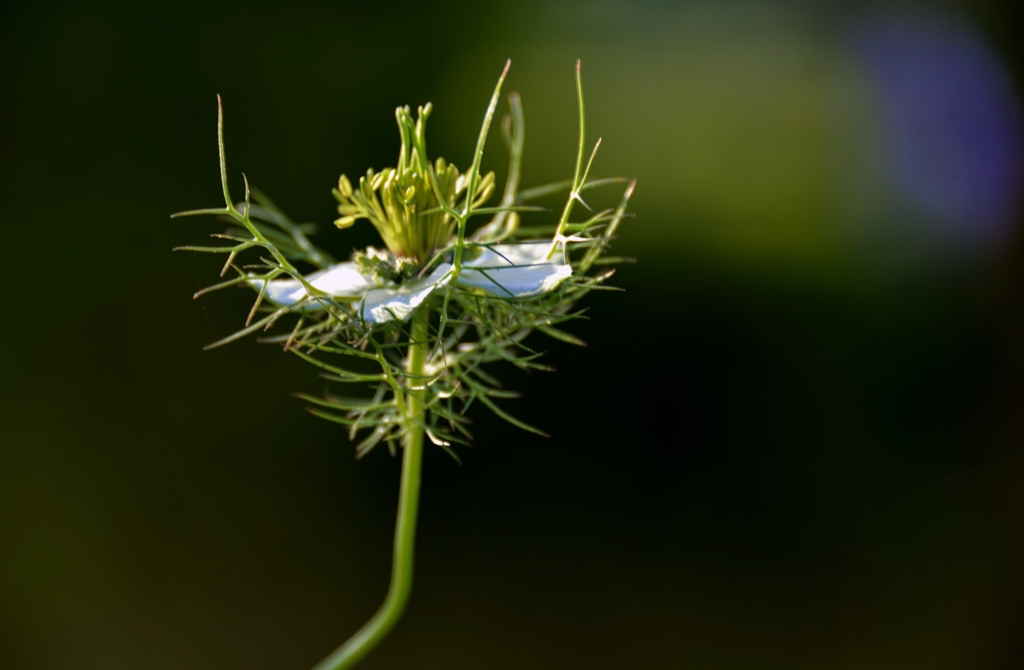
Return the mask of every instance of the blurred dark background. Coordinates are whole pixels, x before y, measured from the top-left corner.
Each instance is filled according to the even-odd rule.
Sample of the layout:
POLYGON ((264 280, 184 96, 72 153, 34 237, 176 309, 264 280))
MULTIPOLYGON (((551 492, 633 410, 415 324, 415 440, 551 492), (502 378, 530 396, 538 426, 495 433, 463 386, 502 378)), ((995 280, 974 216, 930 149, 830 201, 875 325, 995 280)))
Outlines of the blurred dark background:
MULTIPOLYGON (((365 622, 386 591, 399 462, 380 449, 359 463, 338 427, 309 416, 289 392, 322 390, 313 368, 253 340, 202 352, 243 320, 250 296, 239 290, 193 302, 190 294, 215 278, 215 259, 170 251, 221 229, 213 219, 169 220, 172 211, 218 205, 215 93, 225 98, 228 162, 237 194, 243 171, 297 220, 326 223, 319 241, 340 256, 374 241, 369 225, 338 233, 330 190, 338 177, 392 164, 399 144, 392 109, 433 101, 431 150, 465 166, 489 92, 506 58, 514 60, 507 89, 521 92, 526 114, 525 187, 570 176, 576 141, 573 62, 582 57, 591 137, 605 140, 593 174, 638 177, 633 218, 622 227, 618 250, 639 258, 614 278, 627 292, 593 295, 589 320, 573 326, 590 347, 544 344, 558 373, 526 375, 495 369, 525 397, 505 407, 554 435, 538 439, 473 408, 477 442, 458 465, 436 448, 427 454, 415 594, 406 618, 365 668, 994 669, 1024 668, 1024 564, 1022 143, 1020 10, 1010 1, 923 3, 678 2, 362 3, 117 3, 6 3, 0 11, 0 197, 3 235, 0 412, 0 667, 11 670, 308 668, 365 622)), ((484 164, 504 175, 505 151, 492 138, 484 164)))

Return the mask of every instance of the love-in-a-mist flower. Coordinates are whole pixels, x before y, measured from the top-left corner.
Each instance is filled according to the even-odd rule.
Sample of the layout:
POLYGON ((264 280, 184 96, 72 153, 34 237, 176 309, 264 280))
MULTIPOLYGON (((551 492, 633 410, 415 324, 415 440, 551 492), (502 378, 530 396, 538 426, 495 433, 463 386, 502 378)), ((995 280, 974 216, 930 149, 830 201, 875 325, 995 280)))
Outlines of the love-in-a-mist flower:
POLYGON ((490 364, 507 363, 526 369, 547 369, 524 341, 534 330, 577 345, 582 342, 557 326, 580 315, 574 304, 591 290, 601 289, 611 270, 593 273, 593 268, 620 260, 603 255, 625 215, 635 183, 630 181, 618 206, 573 223, 570 216, 585 190, 628 180, 588 178, 600 139, 586 162, 583 96, 578 62, 576 76, 580 124, 576 166, 572 180, 519 190, 524 128, 521 100, 513 92, 501 130, 510 154, 508 176, 498 204, 486 205, 496 189, 494 173, 481 173, 483 149, 508 64, 491 97, 469 167, 463 172, 441 158, 428 158, 425 133, 432 106, 420 107, 414 121, 408 107, 395 110, 401 141, 397 166, 369 171, 355 183, 343 174, 334 192, 340 216, 334 224, 343 230, 365 219, 377 229, 385 248, 366 247, 340 263, 308 240, 313 226, 294 223, 264 195, 245 184, 245 199, 235 204, 229 193, 223 138, 223 113, 219 113, 218 132, 224 206, 174 215, 215 214, 232 224, 225 233, 213 235, 230 243, 224 246, 180 248, 227 255, 221 276, 233 271, 234 276, 195 295, 232 286, 245 286, 257 294, 244 328, 208 346, 217 347, 254 332, 280 327, 281 332, 262 337, 320 368, 328 383, 364 385, 367 393, 354 397, 300 395, 314 414, 345 426, 360 457, 382 442, 403 460, 391 586, 384 604, 360 631, 317 666, 317 670, 336 670, 353 666, 385 636, 399 618, 410 593, 421 462, 425 438, 457 458, 452 446, 471 440, 466 409, 478 402, 521 429, 541 432, 508 414, 495 400, 517 396, 502 387, 490 364), (561 214, 545 226, 520 227, 523 212, 550 212, 527 202, 568 192, 561 214), (238 264, 245 255, 254 256, 247 265, 238 264), (471 219, 485 222, 470 231, 471 219))
MULTIPOLYGON (((353 259, 307 275, 304 280, 284 279, 271 281, 264 289, 264 296, 275 304, 289 306, 313 301, 317 293, 348 303, 363 322, 378 324, 393 320, 405 321, 436 289, 453 281, 460 287, 484 291, 505 298, 525 298, 550 291, 573 272, 563 248, 552 248, 551 240, 534 240, 502 244, 485 239, 479 243, 454 245, 460 214, 514 214, 526 208, 507 201, 502 207, 483 210, 483 206, 494 191, 495 179, 493 171, 481 177, 474 171, 463 173, 440 157, 432 163, 426 155, 425 127, 433 106, 420 107, 415 124, 407 107, 395 110, 402 142, 397 166, 376 172, 371 168, 356 186, 343 174, 334 192, 341 217, 334 222, 340 228, 347 228, 362 218, 370 221, 382 237, 388 251, 372 249, 355 253, 353 259), (462 246, 461 270, 456 272, 456 252, 462 246)), ((263 289, 264 280, 254 279, 249 283, 263 289)), ((513 231, 501 230, 504 237, 513 231)))

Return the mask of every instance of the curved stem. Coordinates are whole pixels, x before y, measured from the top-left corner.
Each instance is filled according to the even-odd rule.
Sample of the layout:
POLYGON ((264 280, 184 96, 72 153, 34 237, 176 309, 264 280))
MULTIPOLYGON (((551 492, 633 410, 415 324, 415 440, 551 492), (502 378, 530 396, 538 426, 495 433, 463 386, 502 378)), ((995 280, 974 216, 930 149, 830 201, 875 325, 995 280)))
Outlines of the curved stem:
POLYGON ((418 312, 413 315, 412 336, 408 351, 409 390, 407 394, 406 418, 408 429, 403 447, 403 460, 399 503, 396 523, 391 583, 384 602, 370 620, 346 642, 314 668, 314 670, 340 670, 353 667, 386 637, 403 613, 412 589, 415 533, 417 520, 424 432, 424 389, 414 387, 422 382, 426 354, 427 326, 427 315, 418 312))

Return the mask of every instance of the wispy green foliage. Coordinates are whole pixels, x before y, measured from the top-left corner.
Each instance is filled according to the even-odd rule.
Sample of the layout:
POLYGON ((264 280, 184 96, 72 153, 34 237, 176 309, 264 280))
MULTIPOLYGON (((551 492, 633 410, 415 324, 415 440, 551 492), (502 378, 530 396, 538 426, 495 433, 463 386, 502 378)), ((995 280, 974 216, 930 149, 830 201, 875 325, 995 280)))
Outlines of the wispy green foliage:
POLYGON ((483 207, 495 188, 493 172, 481 176, 480 163, 488 129, 499 99, 504 71, 487 109, 471 167, 464 175, 442 159, 428 160, 424 128, 432 106, 421 107, 414 123, 407 107, 396 111, 402 141, 397 167, 377 172, 370 170, 355 186, 343 175, 334 193, 342 216, 335 224, 345 228, 361 217, 372 221, 391 253, 369 251, 361 256, 361 264, 383 263, 380 274, 394 280, 422 278, 444 261, 451 264, 450 279, 417 308, 418 328, 398 320, 370 324, 359 313, 357 296, 336 297, 314 288, 301 270, 329 268, 335 260, 310 242, 311 226, 294 223, 263 194, 246 186, 245 199, 237 203, 229 195, 223 136, 223 111, 219 105, 218 133, 224 206, 174 215, 215 214, 231 226, 214 237, 227 243, 222 246, 190 246, 183 249, 226 255, 221 276, 234 275, 195 294, 243 284, 258 291, 244 328, 208 346, 217 347, 253 333, 320 368, 323 378, 339 385, 368 385, 369 392, 357 397, 300 395, 313 414, 345 426, 360 457, 381 443, 393 451, 412 432, 423 431, 431 441, 455 456, 452 447, 472 439, 465 411, 477 402, 521 429, 544 434, 507 413, 497 402, 517 395, 503 388, 490 364, 504 362, 523 369, 548 369, 540 360, 542 351, 525 341, 534 329, 563 342, 584 344, 562 327, 583 314, 574 305, 591 290, 602 289, 612 270, 594 271, 595 267, 624 260, 605 256, 623 218, 636 182, 616 178, 588 180, 600 139, 586 161, 584 105, 578 63, 576 75, 579 107, 579 147, 574 179, 520 191, 521 159, 524 143, 524 119, 519 95, 509 95, 510 112, 501 127, 510 158, 508 177, 498 207, 483 207), (521 299, 461 286, 454 281, 463 270, 463 261, 497 244, 536 239, 539 234, 550 236, 549 257, 562 253, 573 274, 550 292, 521 299), (573 206, 589 188, 628 183, 619 206, 571 222, 573 206), (569 192, 560 217, 547 227, 520 228, 520 211, 542 209, 528 204, 536 199, 569 192), (301 283, 306 295, 293 305, 281 306, 266 300, 268 281, 289 278, 301 283), (405 353, 414 347, 425 352, 423 364, 414 372, 405 353), (471 216, 490 217, 470 235, 467 229, 471 216))

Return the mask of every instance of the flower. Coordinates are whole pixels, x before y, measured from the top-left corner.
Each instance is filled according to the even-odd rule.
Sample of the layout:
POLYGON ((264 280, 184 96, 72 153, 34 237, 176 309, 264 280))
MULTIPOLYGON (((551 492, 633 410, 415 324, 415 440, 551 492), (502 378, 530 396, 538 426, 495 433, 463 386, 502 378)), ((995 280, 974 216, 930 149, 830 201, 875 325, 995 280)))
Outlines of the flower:
MULTIPOLYGON (((333 193, 339 204, 336 226, 347 229, 360 219, 368 219, 377 230, 389 251, 379 251, 371 247, 355 254, 353 261, 339 263, 299 279, 249 279, 249 283, 272 302, 285 308, 296 305, 317 309, 319 295, 350 302, 362 321, 372 324, 406 320, 437 289, 453 281, 459 286, 513 299, 538 295, 552 290, 573 273, 563 250, 559 254, 549 239, 508 244, 489 243, 487 234, 478 242, 465 242, 461 235, 457 236, 456 216, 477 213, 494 191, 494 172, 480 176, 477 164, 465 174, 442 158, 428 161, 425 140, 425 127, 433 106, 420 107, 415 123, 407 106, 395 110, 402 143, 397 167, 375 171, 370 169, 354 188, 347 176, 342 174, 333 193)), ((519 223, 508 196, 504 206, 492 210, 497 216, 484 230, 498 230, 507 219, 510 233, 519 223)))

